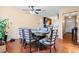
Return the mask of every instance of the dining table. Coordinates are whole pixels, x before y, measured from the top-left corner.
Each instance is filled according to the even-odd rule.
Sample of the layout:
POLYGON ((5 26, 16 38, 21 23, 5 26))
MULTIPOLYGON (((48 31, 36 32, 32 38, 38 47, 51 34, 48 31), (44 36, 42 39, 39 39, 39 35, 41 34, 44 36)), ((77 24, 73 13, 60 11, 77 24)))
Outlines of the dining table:
POLYGON ((49 33, 49 31, 38 29, 33 29, 31 30, 32 32, 36 37, 37 42, 38 52, 40 52, 40 48, 39 50, 40 46, 39 40, 45 36, 47 36, 45 35, 49 33))

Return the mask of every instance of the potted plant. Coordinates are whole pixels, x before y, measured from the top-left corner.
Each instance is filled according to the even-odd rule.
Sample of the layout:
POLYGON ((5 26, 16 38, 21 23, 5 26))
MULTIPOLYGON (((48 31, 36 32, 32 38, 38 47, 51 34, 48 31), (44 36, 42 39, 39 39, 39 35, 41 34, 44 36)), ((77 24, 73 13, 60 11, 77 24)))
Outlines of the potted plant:
POLYGON ((6 22, 7 19, 2 20, 4 19, 0 19, 0 52, 5 52, 6 51, 6 47, 7 35, 5 35, 6 30, 7 20, 6 22))

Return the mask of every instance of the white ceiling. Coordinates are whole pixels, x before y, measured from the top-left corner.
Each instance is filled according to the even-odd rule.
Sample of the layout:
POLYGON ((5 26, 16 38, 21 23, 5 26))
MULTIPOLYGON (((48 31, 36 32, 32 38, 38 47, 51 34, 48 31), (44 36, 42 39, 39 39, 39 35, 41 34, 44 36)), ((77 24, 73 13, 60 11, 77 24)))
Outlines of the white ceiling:
MULTIPOLYGON (((68 7, 66 6, 35 6, 35 9, 42 9, 44 11, 39 12, 39 14, 37 15, 45 17, 43 16, 47 17, 50 17, 58 15, 60 7, 61 8, 68 7)), ((25 9, 26 9, 26 10, 30 8, 27 6, 18 6, 17 8, 22 10, 25 9)), ((28 13, 28 11, 23 11, 26 13, 28 13)), ((69 6, 69 8, 70 8, 70 7, 69 6)))

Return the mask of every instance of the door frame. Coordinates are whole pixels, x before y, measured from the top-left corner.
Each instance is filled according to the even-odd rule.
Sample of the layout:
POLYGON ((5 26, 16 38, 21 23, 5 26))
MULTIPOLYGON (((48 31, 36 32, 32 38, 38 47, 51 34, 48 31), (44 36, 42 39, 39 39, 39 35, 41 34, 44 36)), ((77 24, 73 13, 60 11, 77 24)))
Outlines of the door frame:
MULTIPOLYGON (((63 32, 63 37, 66 33, 65 34, 66 25, 66 21, 67 23, 66 16, 64 16, 64 23, 63 27, 64 25, 63 32)), ((77 27, 77 15, 73 15, 75 18, 75 27, 77 27)))

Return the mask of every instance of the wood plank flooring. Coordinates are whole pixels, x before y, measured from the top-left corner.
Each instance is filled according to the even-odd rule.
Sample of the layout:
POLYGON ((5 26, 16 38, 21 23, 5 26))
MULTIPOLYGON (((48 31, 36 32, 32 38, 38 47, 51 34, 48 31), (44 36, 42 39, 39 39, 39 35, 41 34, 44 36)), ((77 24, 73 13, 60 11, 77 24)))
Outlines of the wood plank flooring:
MULTIPOLYGON (((78 45, 73 44, 71 39, 71 37, 72 39, 71 34, 66 34, 65 36, 64 34, 64 39, 58 39, 56 45, 57 52, 56 53, 79 53, 79 45, 77 44, 78 45)), ((26 48, 23 47, 20 41, 20 39, 18 39, 13 42, 8 42, 7 45, 7 52, 10 53, 29 53, 29 46, 27 44, 26 48)), ((44 47, 40 49, 40 52, 37 51, 39 50, 35 47, 32 47, 32 53, 49 53, 49 48, 48 47, 44 47)), ((55 53, 54 49, 53 48, 52 46, 52 53, 55 53)))
POLYGON ((69 34, 64 35, 63 43, 64 49, 65 52, 66 50, 66 53, 79 53, 79 44, 75 44, 72 42, 72 38, 71 34, 67 33, 69 34))
MULTIPOLYGON (((10 53, 29 53, 29 46, 27 44, 26 48, 24 48, 20 41, 20 39, 18 39, 13 42, 8 42, 7 45, 7 52, 10 53)), ((63 52, 63 47, 61 46, 62 44, 62 40, 57 40, 56 46, 57 50, 57 52, 63 52)), ((49 48, 48 47, 44 47, 40 49, 40 53, 49 53, 49 48)), ((32 53, 39 53, 37 47, 32 47, 32 53)), ((54 53, 55 52, 52 46, 52 52, 54 53)))

